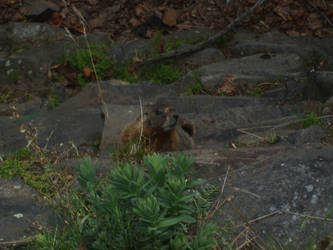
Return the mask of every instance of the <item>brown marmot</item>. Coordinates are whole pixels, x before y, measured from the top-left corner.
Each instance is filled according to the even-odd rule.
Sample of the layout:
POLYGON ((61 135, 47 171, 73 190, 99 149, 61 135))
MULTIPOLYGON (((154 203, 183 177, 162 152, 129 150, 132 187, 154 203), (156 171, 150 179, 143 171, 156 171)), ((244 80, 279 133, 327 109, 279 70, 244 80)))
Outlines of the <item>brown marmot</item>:
POLYGON ((179 116, 174 107, 161 107, 153 106, 147 109, 149 110, 142 115, 142 118, 140 114, 137 119, 125 126, 121 133, 120 140, 120 146, 122 147, 129 143, 136 143, 140 140, 149 151, 157 152, 176 151, 194 148, 194 142, 193 138, 195 131, 194 126, 192 122, 184 119, 180 119, 179 116))

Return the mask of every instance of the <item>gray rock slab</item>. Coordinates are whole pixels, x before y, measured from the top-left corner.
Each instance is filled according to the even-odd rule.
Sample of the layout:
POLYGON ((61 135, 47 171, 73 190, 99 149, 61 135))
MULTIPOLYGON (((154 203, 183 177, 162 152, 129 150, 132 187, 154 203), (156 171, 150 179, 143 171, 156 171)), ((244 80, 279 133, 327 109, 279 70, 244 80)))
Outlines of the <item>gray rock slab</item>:
MULTIPOLYGON (((301 146, 285 148, 284 151, 256 164, 248 164, 239 170, 231 172, 227 179, 227 184, 222 198, 232 197, 231 201, 226 203, 215 215, 214 221, 223 224, 231 221, 235 227, 239 226, 239 232, 248 225, 261 237, 266 240, 270 238, 276 239, 283 247, 287 245, 299 248, 308 246, 311 240, 317 240, 333 230, 333 218, 331 213, 333 206, 333 184, 332 180, 333 174, 332 168, 333 164, 333 147, 319 144, 310 144, 301 146)), ((215 178, 216 183, 222 184, 225 176, 217 176, 213 172, 210 178, 215 178)), ((225 169, 227 165, 219 165, 225 169)))
POLYGON ((119 147, 120 141, 120 136, 121 132, 126 125, 127 124, 133 121, 140 115, 141 111, 139 105, 123 105, 109 104, 107 106, 108 114, 105 118, 103 133, 100 148, 103 152, 107 149, 114 149, 119 147))
MULTIPOLYGON (((34 111, 37 111, 41 109, 42 102, 41 98, 37 97, 33 97, 32 99, 24 103, 13 105, 15 106, 15 110, 21 115, 24 115, 34 111)), ((5 104, 0 104, 0 116, 10 116, 13 114, 13 110, 11 107, 11 105, 5 104)))
POLYGON ((83 146, 89 146, 93 147, 93 144, 101 141, 102 131, 103 131, 104 119, 101 110, 93 108, 77 109, 66 110, 59 108, 46 113, 46 114, 36 119, 33 124, 37 127, 38 135, 37 140, 39 145, 42 147, 46 146, 51 148, 54 147, 58 150, 61 150, 61 145, 71 142, 77 147, 79 148, 83 146))
POLYGON ((96 108, 74 109, 69 109, 67 110, 58 108, 48 112, 35 113, 24 116, 22 120, 12 120, 7 117, 0 117, 0 154, 3 154, 16 151, 18 149, 27 145, 30 138, 26 139, 24 134, 20 133, 20 128, 22 125, 26 126, 30 123, 32 124, 31 128, 37 143, 40 147, 52 150, 62 150, 61 146, 71 142, 80 149, 80 147, 94 147, 95 142, 100 142, 102 136, 104 121, 101 110, 96 108))
POLYGON ((315 72, 317 85, 322 89, 322 92, 324 92, 327 98, 333 96, 333 71, 317 71, 315 72))
POLYGON ((286 140, 293 144, 300 145, 306 144, 309 143, 320 143, 321 139, 326 135, 326 131, 325 130, 322 126, 318 125, 314 125, 307 128, 298 130, 287 136, 286 140))
POLYGON ((50 10, 56 11, 60 11, 60 7, 55 4, 51 2, 42 0, 27 0, 26 2, 25 0, 23 5, 26 9, 25 15, 30 16, 37 16, 41 14, 45 11, 49 9, 50 10))
POLYGON ((273 98, 262 98, 243 96, 235 96, 231 97, 227 96, 220 96, 198 95, 192 96, 179 96, 161 97, 157 99, 156 103, 161 104, 173 106, 180 112, 185 113, 194 113, 192 112, 201 113, 213 113, 226 111, 227 109, 241 107, 268 105, 274 105, 279 104, 277 100, 273 98))
MULTIPOLYGON (((155 102, 159 98, 166 97, 166 98, 177 95, 178 91, 178 87, 171 85, 158 85, 151 83, 147 83, 129 84, 125 82, 117 80, 111 80, 100 82, 103 98, 105 103, 111 104, 128 105, 140 105, 140 98, 143 104, 150 104, 155 102)), ((96 83, 89 83, 79 94, 60 105, 63 108, 83 108, 88 106, 95 107, 100 107, 101 105, 98 87, 96 83)))
POLYGON ((294 78, 298 79, 304 76, 304 71, 303 62, 299 56, 295 54, 262 54, 264 53, 244 57, 232 59, 221 62, 208 65, 199 68, 185 75, 183 83, 183 89, 189 88, 197 81, 199 81, 205 89, 213 90, 222 85, 227 76, 231 76, 235 78, 234 82, 250 88, 251 89, 255 87, 256 83, 263 80, 276 79, 294 78))
POLYGON ((21 122, 19 121, 14 121, 12 120, 8 117, 0 117, 0 155, 16 151, 18 149, 27 145, 27 141, 26 141, 25 137, 20 131, 21 122))
POLYGON ((332 65, 333 61, 333 53, 332 49, 333 39, 331 38, 321 39, 310 37, 293 37, 277 32, 269 32, 261 35, 248 32, 238 32, 233 38, 232 43, 233 41, 232 53, 242 56, 253 55, 253 54, 270 52, 273 53, 293 53, 297 54, 303 58, 307 58, 310 59, 314 57, 317 58, 324 58, 328 63, 332 65))
POLYGON ((225 60, 225 57, 223 53, 219 50, 215 48, 207 48, 184 58, 179 59, 181 65, 182 64, 186 64, 190 66, 197 67, 205 65, 214 63, 225 60))
POLYGON ((9 50, 15 48, 15 47, 20 48, 25 46, 32 47, 35 45, 39 45, 48 43, 53 42, 59 40, 63 40, 66 36, 64 29, 43 23, 19 22, 20 23, 11 22, 7 24, 0 25, 0 51, 9 50))
POLYGON ((8 246, 15 247, 13 246, 25 245, 27 240, 39 233, 38 227, 41 226, 45 227, 53 215, 53 211, 51 209, 44 206, 39 202, 37 200, 39 196, 30 186, 26 185, 22 179, 18 177, 10 179, 0 179, 0 248, 8 246))

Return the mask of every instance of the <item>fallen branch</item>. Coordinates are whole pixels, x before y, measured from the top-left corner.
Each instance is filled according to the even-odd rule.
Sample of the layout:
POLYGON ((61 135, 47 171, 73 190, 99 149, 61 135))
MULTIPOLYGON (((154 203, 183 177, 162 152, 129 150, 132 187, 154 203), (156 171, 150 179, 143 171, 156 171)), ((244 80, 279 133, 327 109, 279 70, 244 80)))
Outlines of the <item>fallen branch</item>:
POLYGON ((173 58, 177 58, 181 56, 188 55, 201 50, 206 47, 213 44, 221 37, 226 34, 231 30, 238 24, 241 22, 252 13, 261 5, 267 0, 258 0, 255 5, 254 5, 244 13, 238 17, 232 22, 223 30, 219 32, 205 41, 194 45, 192 45, 184 49, 176 50, 178 49, 165 53, 162 54, 158 57, 157 57, 145 60, 142 62, 138 63, 138 65, 145 65, 155 63, 164 60, 173 58))

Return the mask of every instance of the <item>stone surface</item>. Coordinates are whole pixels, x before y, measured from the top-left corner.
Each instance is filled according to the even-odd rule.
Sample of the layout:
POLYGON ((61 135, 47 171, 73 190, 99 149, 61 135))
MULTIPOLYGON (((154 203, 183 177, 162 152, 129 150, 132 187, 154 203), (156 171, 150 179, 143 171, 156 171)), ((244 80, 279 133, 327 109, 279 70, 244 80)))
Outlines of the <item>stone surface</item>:
MULTIPOLYGON (((266 240, 270 238, 276 239, 283 246, 293 246, 299 248, 309 246, 311 240, 318 240, 321 235, 329 234, 333 229, 333 220, 331 214, 333 204, 332 181, 333 147, 316 144, 310 144, 297 147, 292 147, 263 161, 256 164, 245 165, 242 169, 230 172, 222 199, 231 199, 214 215, 214 221, 222 224, 227 222, 244 229, 249 225, 253 234, 258 235, 266 240), (329 221, 325 221, 328 216, 329 221)), ((213 173, 210 180, 222 185, 225 176, 217 176, 213 173)), ((227 165, 221 165, 219 167, 226 169, 227 165)))
POLYGON ((212 90, 216 89, 221 86, 228 76, 235 77, 234 82, 249 88, 252 89, 261 81, 273 79, 284 79, 288 78, 299 79, 304 75, 304 69, 302 60, 297 54, 273 54, 267 53, 265 54, 259 54, 228 60, 221 62, 204 66, 187 74, 184 79, 183 84, 183 88, 189 88, 197 81, 199 81, 205 89, 212 90))
POLYGON ((333 71, 317 71, 316 74, 316 79, 318 86, 323 90, 321 91, 325 93, 326 98, 333 96, 333 71))
POLYGON ((53 210, 42 205, 37 200, 39 195, 20 178, 16 177, 11 179, 0 179, 0 248, 7 246, 15 247, 16 246, 24 245, 28 242, 30 237, 34 237, 39 232, 38 228, 47 226, 54 214, 53 210))
POLYGON ((272 53, 294 53, 300 55, 303 59, 324 58, 329 63, 330 67, 333 66, 333 53, 331 49, 331 45, 333 42, 332 38, 321 39, 309 37, 293 37, 277 32, 269 32, 265 34, 261 35, 244 31, 246 32, 239 32, 234 36, 233 41, 234 45, 232 49, 233 53, 243 56, 266 52, 269 51, 272 53))

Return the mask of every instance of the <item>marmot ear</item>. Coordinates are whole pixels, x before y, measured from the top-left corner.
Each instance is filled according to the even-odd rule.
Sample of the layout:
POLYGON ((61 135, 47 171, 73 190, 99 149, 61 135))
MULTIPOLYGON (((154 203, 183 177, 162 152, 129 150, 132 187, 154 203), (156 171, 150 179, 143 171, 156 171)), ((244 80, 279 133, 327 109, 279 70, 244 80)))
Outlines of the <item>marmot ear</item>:
POLYGON ((186 120, 183 119, 181 123, 181 125, 182 129, 192 137, 193 137, 195 133, 195 129, 194 125, 192 121, 186 120))

